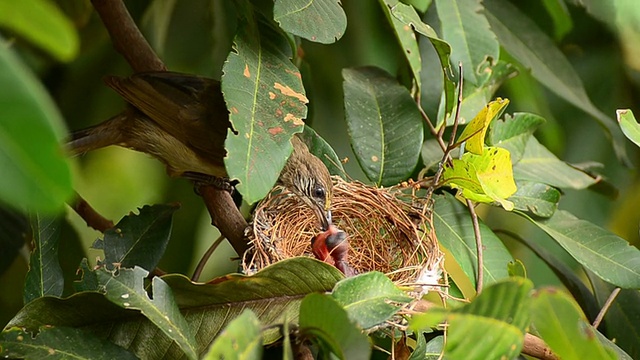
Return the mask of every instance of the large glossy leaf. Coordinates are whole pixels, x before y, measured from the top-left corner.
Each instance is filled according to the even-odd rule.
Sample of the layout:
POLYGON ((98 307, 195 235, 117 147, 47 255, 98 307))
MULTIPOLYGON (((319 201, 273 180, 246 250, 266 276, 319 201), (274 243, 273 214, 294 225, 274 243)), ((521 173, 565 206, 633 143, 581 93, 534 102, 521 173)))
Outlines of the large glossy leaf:
MULTIPOLYGON (((171 287, 175 300, 197 341, 197 353, 202 354, 225 326, 247 308, 255 313, 263 326, 267 327, 287 321, 297 323, 300 303, 305 295, 314 292, 329 292, 343 276, 335 267, 310 258, 295 258, 276 263, 252 276, 232 275, 217 280, 211 284, 193 283, 183 275, 169 275, 162 278, 171 287)), ((10 322, 8 327, 17 326, 33 330, 45 325, 83 327, 135 353, 141 358, 180 358, 184 353, 173 341, 137 311, 123 309, 107 300, 102 294, 94 292, 84 292, 62 299, 45 296, 26 305, 10 322)), ((279 338, 280 331, 273 327, 263 333, 265 343, 270 343, 279 338)))
POLYGON ((104 339, 99 338, 85 331, 79 329, 60 327, 44 326, 38 329, 37 335, 18 328, 11 328, 0 333, 0 357, 16 359, 87 359, 103 360, 118 359, 138 359, 134 354, 104 339))
POLYGON ((384 322, 390 319, 400 308, 402 304, 410 302, 412 298, 408 296, 395 285, 390 279, 380 272, 370 272, 340 281, 336 286, 332 294, 333 298, 346 310, 351 320, 359 324, 364 330, 384 322))
POLYGON ((60 220, 52 217, 48 217, 35 214, 31 219, 33 238, 33 242, 35 247, 31 255, 23 292, 25 304, 35 299, 46 295, 61 296, 63 291, 64 281, 61 267, 58 256, 60 220))
POLYGON ((8 29, 39 47, 60 61, 71 61, 79 51, 79 37, 73 24, 53 2, 48 0, 27 0, 23 1, 0 1, 0 27, 8 29))
POLYGON ((640 289, 640 250, 630 245, 627 241, 608 231, 587 221, 579 219, 565 211, 558 211, 549 219, 536 221, 523 214, 528 219, 543 230, 557 242, 583 266, 591 271, 604 280, 619 287, 640 289))
POLYGON ((152 298, 144 287, 144 279, 150 274, 139 266, 132 269, 121 269, 115 274, 108 271, 104 268, 97 270, 97 277, 106 298, 112 302, 126 309, 133 309, 141 311, 143 315, 158 327, 162 332, 177 344, 189 359, 197 359, 195 339, 187 322, 180 312, 171 290, 165 282, 157 276, 152 279, 152 298))
POLYGON ((418 93, 421 87, 421 79, 420 74, 422 67, 422 60, 415 32, 412 27, 402 21, 392 14, 392 9, 399 11, 411 12, 415 13, 415 9, 410 6, 403 4, 398 0, 380 0, 381 7, 394 32, 399 43, 403 50, 403 54, 413 75, 413 79, 417 86, 418 93))
POLYGON ((504 0, 485 0, 484 5, 487 10, 485 14, 502 47, 525 67, 530 70, 533 77, 550 90, 595 118, 611 138, 617 156, 627 162, 622 133, 615 124, 615 120, 606 115, 593 105, 588 96, 580 79, 564 55, 537 25, 513 5, 504 0))
POLYGON ((6 46, 0 46, 0 111, 0 175, 0 199, 13 208, 49 212, 56 212, 62 210, 64 202, 72 195, 71 175, 68 164, 59 146, 59 141, 66 132, 59 112, 41 84, 6 46))
POLYGON ((488 359, 513 358, 518 355, 522 347, 526 330, 529 324, 531 302, 530 293, 534 285, 527 279, 514 277, 503 280, 488 287, 475 299, 469 304, 453 310, 448 310, 441 308, 430 309, 427 313, 415 316, 410 323, 410 329, 421 330, 433 327, 447 321, 447 340, 445 344, 445 359, 488 359))
POLYGON ((229 323, 229 324, 215 340, 211 348, 204 357, 205 360, 215 360, 220 359, 231 360, 235 359, 240 360, 258 360, 262 358, 262 341, 260 323, 255 314, 250 309, 245 311, 229 323))
POLYGON ((338 40, 344 35, 347 25, 346 15, 341 6, 340 0, 276 0, 274 3, 273 14, 274 20, 278 22, 283 30, 311 41, 326 44, 333 43, 338 40))
POLYGON ((122 267, 127 268, 139 266, 150 271, 155 268, 163 255, 170 237, 172 225, 172 215, 179 208, 178 204, 146 206, 139 209, 139 215, 131 214, 124 217, 115 227, 104 232, 104 239, 96 241, 92 247, 103 249, 105 254, 105 264, 118 264, 122 267))
POLYGON ((515 113, 512 115, 506 115, 504 121, 497 121, 493 123, 487 139, 489 144, 494 146, 498 146, 509 150, 513 164, 517 164, 523 155, 527 144, 529 140, 537 128, 546 121, 545 119, 537 115, 528 113, 515 113))
POLYGON ((604 347, 599 341, 596 335, 596 330, 589 324, 578 306, 572 298, 566 294, 555 289, 540 289, 533 295, 532 318, 533 324, 541 337, 560 358, 570 360, 576 360, 589 358, 598 359, 617 359, 612 351, 604 347))
POLYGON ((323 294, 309 294, 302 302, 300 306, 300 314, 299 331, 302 336, 307 338, 312 336, 317 339, 321 347, 337 355, 339 359, 350 360, 366 360, 370 359, 371 347, 367 336, 353 323, 349 319, 345 310, 330 296, 323 294))
POLYGON ((498 59, 500 46, 487 21, 482 11, 483 7, 480 0, 464 0, 460 1, 436 0, 435 2, 439 18, 442 24, 442 31, 443 39, 452 45, 451 61, 455 64, 462 63, 465 80, 476 86, 480 85, 487 76, 481 72, 484 63, 488 61, 494 61, 498 59))
POLYGON ((237 134, 229 130, 225 145, 228 153, 225 159, 225 165, 230 177, 239 180, 238 189, 248 203, 252 204, 264 197, 270 190, 278 178, 280 172, 293 148, 290 141, 292 135, 302 131, 304 123, 302 119, 306 117, 308 100, 305 94, 299 70, 290 62, 290 47, 282 35, 265 25, 248 22, 239 25, 239 31, 234 42, 234 47, 223 68, 222 89, 226 103, 230 113, 230 120, 237 134))
POLYGON ((395 184, 408 178, 415 168, 418 160, 423 139, 423 121, 416 105, 409 92, 387 73, 380 69, 372 67, 343 69, 345 112, 349 132, 356 157, 367 177, 378 185, 387 186, 395 184))
MULTIPOLYGON (((433 224, 439 243, 449 251, 475 287, 477 275, 477 257, 476 246, 472 222, 467 208, 450 194, 435 197, 434 218, 433 224)), ((508 251, 501 241, 484 223, 480 222, 480 229, 484 251, 484 260, 483 264, 485 283, 490 284, 508 276, 507 265, 513 259, 508 251)))
POLYGON ((596 182, 594 178, 560 160, 552 153, 537 141, 536 137, 530 137, 525 148, 521 159, 513 168, 515 180, 525 180, 542 183, 561 188, 583 189, 592 185, 596 182))

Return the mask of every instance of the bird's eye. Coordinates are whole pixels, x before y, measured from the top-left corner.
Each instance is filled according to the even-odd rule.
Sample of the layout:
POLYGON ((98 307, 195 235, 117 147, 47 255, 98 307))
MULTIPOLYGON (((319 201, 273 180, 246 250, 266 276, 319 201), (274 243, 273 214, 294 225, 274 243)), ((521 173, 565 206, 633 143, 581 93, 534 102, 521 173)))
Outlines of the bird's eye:
POLYGON ((316 187, 314 190, 314 197, 324 199, 325 197, 325 192, 324 188, 320 187, 316 187))

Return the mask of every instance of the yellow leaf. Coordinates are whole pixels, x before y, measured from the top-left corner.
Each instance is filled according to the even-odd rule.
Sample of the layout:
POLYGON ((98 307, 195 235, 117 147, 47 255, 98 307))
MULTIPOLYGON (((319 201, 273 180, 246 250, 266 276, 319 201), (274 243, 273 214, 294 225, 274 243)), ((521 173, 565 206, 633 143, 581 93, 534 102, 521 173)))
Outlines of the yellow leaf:
POLYGON ((513 204, 506 199, 515 193, 517 189, 513 177, 513 171, 509 151, 505 149, 496 147, 487 147, 486 152, 482 155, 478 155, 471 153, 465 153, 461 159, 453 160, 452 166, 446 166, 443 175, 443 181, 453 188, 461 189, 460 196, 478 202, 488 203, 497 202, 507 210, 509 211, 513 209, 513 204))
POLYGON ((459 138, 458 142, 466 141, 465 149, 468 151, 475 154, 482 155, 483 153, 485 135, 489 125, 494 119, 499 117, 509 103, 508 99, 497 98, 496 100, 492 101, 483 108, 465 128, 459 138))

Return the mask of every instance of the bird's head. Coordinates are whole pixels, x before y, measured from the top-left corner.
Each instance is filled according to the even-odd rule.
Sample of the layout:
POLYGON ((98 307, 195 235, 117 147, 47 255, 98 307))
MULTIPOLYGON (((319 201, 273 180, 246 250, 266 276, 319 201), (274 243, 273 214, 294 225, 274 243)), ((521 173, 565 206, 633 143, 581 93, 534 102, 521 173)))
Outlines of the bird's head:
POLYGON ((332 182, 330 174, 327 168, 321 160, 309 152, 307 147, 294 135, 292 142, 294 146, 293 152, 280 176, 280 181, 284 186, 297 195, 314 211, 320 222, 323 231, 327 230, 331 222, 331 216, 332 182))

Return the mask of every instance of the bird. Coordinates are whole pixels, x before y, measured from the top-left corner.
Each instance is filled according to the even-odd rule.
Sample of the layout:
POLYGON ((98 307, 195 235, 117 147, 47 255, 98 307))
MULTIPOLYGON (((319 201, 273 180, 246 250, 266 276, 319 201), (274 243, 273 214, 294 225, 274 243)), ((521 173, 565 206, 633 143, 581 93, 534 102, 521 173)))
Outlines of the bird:
MULTIPOLYGON (((224 145, 228 130, 232 128, 219 81, 191 74, 164 71, 136 73, 128 77, 106 76, 104 83, 122 97, 129 105, 124 111, 99 124, 72 133, 66 147, 71 156, 112 145, 128 148, 151 155, 163 163, 169 176, 186 178, 196 183, 209 183, 225 188, 229 183, 223 179, 228 177, 224 164, 226 153, 224 145)), ((332 181, 329 171, 322 161, 311 153, 301 138, 296 134, 291 139, 293 150, 279 176, 278 183, 299 197, 317 215, 322 231, 327 230, 331 222, 332 181)))
POLYGON ((348 256, 349 248, 348 237, 346 233, 331 223, 326 230, 312 237, 311 246, 313 255, 318 259, 335 267, 343 273, 347 277, 356 276, 356 271, 348 264, 348 256))

